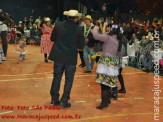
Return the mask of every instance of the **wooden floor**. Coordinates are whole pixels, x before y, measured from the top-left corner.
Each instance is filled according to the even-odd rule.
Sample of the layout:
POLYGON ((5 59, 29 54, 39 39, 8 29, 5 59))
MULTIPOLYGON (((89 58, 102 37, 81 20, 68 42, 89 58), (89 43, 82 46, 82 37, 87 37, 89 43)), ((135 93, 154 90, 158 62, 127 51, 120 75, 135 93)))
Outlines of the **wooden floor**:
MULTIPOLYGON (((40 47, 31 45, 27 46, 28 53, 26 56, 27 60, 23 61, 18 61, 18 54, 14 53, 13 51, 15 47, 14 45, 9 45, 8 49, 8 53, 7 60, 0 65, 0 122, 35 122, 39 121, 44 122, 48 122, 48 117, 52 116, 57 119, 50 119, 49 117, 49 122, 102 122, 154 122, 154 92, 152 91, 154 88, 154 75, 152 74, 143 72, 139 70, 127 67, 123 71, 123 75, 127 93, 118 95, 118 100, 111 100, 112 102, 108 108, 101 110, 97 110, 96 107, 100 102, 100 85, 95 82, 96 73, 95 73, 97 65, 96 63, 92 73, 88 74, 84 74, 85 69, 79 68, 77 65, 77 69, 71 94, 71 98, 69 102, 72 104, 72 107, 67 109, 54 108, 50 106, 50 89, 53 76, 53 62, 45 63, 44 62, 43 56, 40 52, 40 47), (45 117, 38 120, 37 118, 33 119, 27 117, 33 116, 38 117, 38 116, 45 117), (9 118, 12 115, 15 119, 9 118), (4 115, 7 118, 3 119, 4 115), (21 118, 16 118, 18 115, 21 118), (57 118, 59 114, 59 118, 57 118)), ((160 97, 159 112, 160 110, 159 116, 160 122, 163 121, 163 97, 162 92, 160 97)), ((61 95, 63 91, 64 81, 65 78, 63 77, 60 91, 61 95)), ((163 89, 163 79, 160 82, 160 89, 163 89)), ((81 63, 79 59, 78 64, 81 63)))

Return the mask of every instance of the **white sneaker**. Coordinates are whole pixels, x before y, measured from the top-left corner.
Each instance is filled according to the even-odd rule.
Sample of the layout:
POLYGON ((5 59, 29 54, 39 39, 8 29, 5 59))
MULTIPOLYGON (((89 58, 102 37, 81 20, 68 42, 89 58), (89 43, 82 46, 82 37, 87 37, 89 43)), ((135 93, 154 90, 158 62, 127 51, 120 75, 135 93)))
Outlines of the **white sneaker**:
POLYGON ((6 58, 3 52, 2 53, 2 61, 5 61, 6 59, 6 58))
POLYGON ((0 52, 0 64, 2 64, 2 54, 0 52))
POLYGON ((6 59, 6 57, 2 57, 2 61, 5 61, 6 59))

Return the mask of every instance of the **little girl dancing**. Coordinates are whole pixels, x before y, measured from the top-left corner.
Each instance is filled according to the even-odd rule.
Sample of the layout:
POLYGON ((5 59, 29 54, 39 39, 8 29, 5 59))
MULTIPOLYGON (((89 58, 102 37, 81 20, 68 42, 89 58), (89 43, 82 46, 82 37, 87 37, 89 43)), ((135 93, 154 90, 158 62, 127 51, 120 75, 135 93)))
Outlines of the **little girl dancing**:
POLYGON ((27 52, 27 50, 25 50, 26 44, 26 37, 21 37, 17 46, 15 52, 21 54, 19 56, 19 60, 25 60, 25 55, 27 52))

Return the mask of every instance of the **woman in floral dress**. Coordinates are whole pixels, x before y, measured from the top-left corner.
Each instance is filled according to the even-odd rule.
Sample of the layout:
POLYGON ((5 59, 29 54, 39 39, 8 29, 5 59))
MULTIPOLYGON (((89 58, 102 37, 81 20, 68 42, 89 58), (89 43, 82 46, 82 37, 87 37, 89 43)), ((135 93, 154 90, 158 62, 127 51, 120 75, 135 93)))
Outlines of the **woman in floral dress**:
POLYGON ((47 56, 50 52, 53 45, 53 43, 50 39, 52 31, 54 27, 51 23, 51 22, 50 18, 46 18, 46 22, 42 25, 42 32, 43 34, 41 38, 41 53, 45 54, 44 55, 45 62, 48 63, 48 58, 47 57, 49 56, 47 56))
MULTIPOLYGON (((98 66, 96 71, 97 75, 96 82, 101 84, 101 104, 95 108, 99 109, 102 109, 109 106, 107 105, 111 103, 110 99, 111 97, 111 88, 117 88, 117 84, 119 71, 118 72, 119 66, 119 60, 117 56, 121 54, 121 47, 122 47, 120 30, 118 26, 117 25, 113 25, 110 33, 108 34, 99 34, 98 31, 99 27, 97 26, 94 27, 92 31, 92 33, 95 39, 100 41, 104 42, 103 45, 103 52, 101 57, 98 62, 98 66)), ((104 27, 102 28, 106 28, 107 24, 108 23, 104 23, 104 27)))

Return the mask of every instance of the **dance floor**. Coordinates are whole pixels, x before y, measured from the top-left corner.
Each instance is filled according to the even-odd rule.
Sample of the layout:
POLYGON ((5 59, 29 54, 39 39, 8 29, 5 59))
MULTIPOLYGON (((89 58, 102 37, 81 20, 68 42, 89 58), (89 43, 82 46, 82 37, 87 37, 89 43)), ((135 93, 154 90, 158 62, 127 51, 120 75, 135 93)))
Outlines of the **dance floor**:
MULTIPOLYGON (((43 56, 40 52, 40 47, 33 45, 27 45, 26 49, 28 50, 25 61, 18 61, 18 55, 13 51, 16 45, 9 45, 8 49, 8 53, 7 60, 0 65, 0 122, 35 122, 39 121, 44 122, 48 122, 48 118, 50 122, 117 122, 154 122, 154 91, 152 91, 154 88, 154 75, 150 73, 146 73, 134 68, 127 67, 123 70, 123 74, 125 85, 127 92, 126 94, 118 94, 118 100, 111 99, 111 103, 108 108, 101 110, 96 109, 96 106, 100 104, 100 85, 95 82, 96 75, 95 71, 96 71, 97 64, 96 63, 93 69, 93 72, 88 74, 82 73, 87 69, 83 68, 83 69, 77 66, 77 68, 71 93, 71 97, 70 102, 73 107, 64 109, 62 108, 50 106, 51 97, 50 96, 50 91, 53 75, 53 62, 45 63, 43 56)), ((163 121, 163 97, 162 92, 159 101, 159 122, 163 121)), ((65 78, 63 75, 60 92, 62 95, 64 84, 65 78)), ((162 80, 159 85, 160 91, 163 87, 162 80)), ((78 64, 80 64, 80 60, 78 60, 78 64)))

